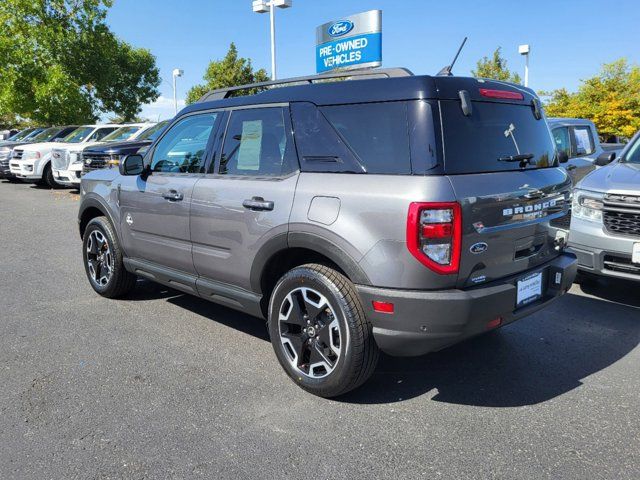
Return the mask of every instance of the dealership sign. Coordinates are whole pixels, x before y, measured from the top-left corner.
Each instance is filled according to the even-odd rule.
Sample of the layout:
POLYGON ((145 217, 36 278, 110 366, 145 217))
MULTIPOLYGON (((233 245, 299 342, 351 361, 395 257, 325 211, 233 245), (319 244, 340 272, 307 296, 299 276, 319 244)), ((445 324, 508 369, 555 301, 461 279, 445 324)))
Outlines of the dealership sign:
POLYGON ((341 19, 326 23, 317 28, 316 35, 316 71, 320 73, 337 69, 350 68, 376 67, 381 65, 382 55, 382 35, 381 31, 382 23, 382 10, 372 10, 341 19))

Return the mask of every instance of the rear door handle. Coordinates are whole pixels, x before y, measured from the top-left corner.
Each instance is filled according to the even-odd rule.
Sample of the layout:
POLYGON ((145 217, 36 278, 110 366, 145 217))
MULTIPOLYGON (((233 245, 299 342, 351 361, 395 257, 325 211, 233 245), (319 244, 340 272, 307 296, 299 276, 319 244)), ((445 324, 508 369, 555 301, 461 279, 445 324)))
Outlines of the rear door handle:
POLYGON ((242 206, 250 210, 259 211, 270 211, 274 209, 274 202, 265 200, 261 197, 253 197, 250 199, 245 199, 242 206))
POLYGON ((164 198, 170 201, 179 201, 183 200, 184 197, 182 193, 178 192, 172 189, 162 194, 163 198, 164 198))

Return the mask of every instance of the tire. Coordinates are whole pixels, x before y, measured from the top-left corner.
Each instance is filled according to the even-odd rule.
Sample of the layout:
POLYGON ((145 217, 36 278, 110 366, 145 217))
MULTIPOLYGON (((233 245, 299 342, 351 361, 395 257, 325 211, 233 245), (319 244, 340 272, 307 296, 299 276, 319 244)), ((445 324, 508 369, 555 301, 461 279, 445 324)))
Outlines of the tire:
POLYGON ((327 398, 339 396, 360 386, 373 374, 379 357, 379 351, 373 337, 371 323, 367 320, 359 297, 353 284, 343 275, 331 268, 318 264, 307 264, 291 270, 280 279, 274 289, 270 300, 268 326, 273 348, 280 363, 286 372, 298 385, 312 394, 327 398))
POLYGON ((63 187, 61 184, 57 183, 54 177, 52 171, 51 164, 50 162, 44 167, 43 176, 43 181, 38 183, 40 184, 48 186, 53 189, 58 189, 63 187))
POLYGON ((83 262, 88 279, 93 289, 102 296, 108 298, 120 298, 135 288, 136 276, 127 271, 124 266, 122 249, 112 226, 107 217, 101 216, 93 219, 88 223, 83 236, 83 262))

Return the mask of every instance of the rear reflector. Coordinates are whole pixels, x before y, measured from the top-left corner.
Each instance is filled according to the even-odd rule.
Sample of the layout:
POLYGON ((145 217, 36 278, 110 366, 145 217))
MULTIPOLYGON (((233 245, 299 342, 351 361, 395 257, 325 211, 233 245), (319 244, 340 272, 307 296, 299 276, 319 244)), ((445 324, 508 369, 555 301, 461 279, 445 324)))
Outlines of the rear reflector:
POLYGON ((490 321, 486 324, 486 329, 491 329, 499 327, 502 323, 503 320, 502 317, 498 317, 490 321))
POLYGON ((375 311, 381 313, 393 314, 394 312, 394 304, 389 302, 375 301, 371 302, 375 311))
POLYGON ((479 89, 481 95, 488 98, 504 99, 517 100, 523 100, 524 98, 522 93, 510 91, 489 89, 483 89, 479 89))

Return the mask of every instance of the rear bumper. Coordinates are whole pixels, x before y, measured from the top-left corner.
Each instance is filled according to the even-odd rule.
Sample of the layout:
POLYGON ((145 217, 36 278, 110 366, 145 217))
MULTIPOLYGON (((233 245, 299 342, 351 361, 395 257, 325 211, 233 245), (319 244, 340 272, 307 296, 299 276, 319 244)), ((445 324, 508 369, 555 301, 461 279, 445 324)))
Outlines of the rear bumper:
POLYGON ((416 356, 435 351, 487 331, 487 323, 500 317, 504 325, 531 314, 544 307, 550 302, 564 293, 572 286, 577 270, 576 256, 569 253, 564 253, 547 263, 512 277, 468 290, 420 291, 406 291, 363 286, 357 287, 363 302, 367 318, 372 322, 374 338, 382 351, 395 356, 416 356), (537 272, 543 272, 542 298, 516 310, 517 280, 537 272), (394 303, 394 314, 374 312, 372 304, 373 300, 394 303))

